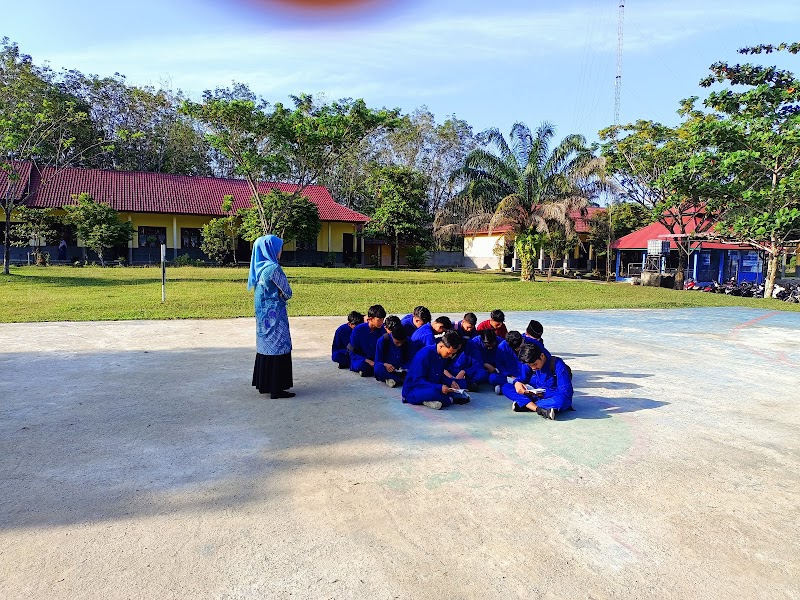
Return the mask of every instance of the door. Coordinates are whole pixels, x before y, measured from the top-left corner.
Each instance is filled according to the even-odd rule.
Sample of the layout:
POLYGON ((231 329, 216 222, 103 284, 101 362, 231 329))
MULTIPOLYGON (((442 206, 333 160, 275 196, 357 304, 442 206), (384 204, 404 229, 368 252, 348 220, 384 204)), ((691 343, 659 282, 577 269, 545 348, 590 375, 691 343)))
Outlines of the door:
POLYGON ((343 256, 342 260, 345 265, 349 265, 352 263, 354 255, 354 238, 353 234, 349 233, 343 233, 343 256))

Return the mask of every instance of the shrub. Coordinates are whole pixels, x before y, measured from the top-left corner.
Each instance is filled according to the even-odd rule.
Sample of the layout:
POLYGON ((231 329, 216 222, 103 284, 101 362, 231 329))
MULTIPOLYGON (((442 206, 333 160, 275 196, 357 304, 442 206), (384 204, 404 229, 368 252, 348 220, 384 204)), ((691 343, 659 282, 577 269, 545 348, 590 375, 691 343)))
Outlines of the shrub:
POLYGON ((426 249, 419 246, 413 246, 408 249, 406 256, 407 261, 410 267, 416 269, 422 268, 427 260, 428 252, 426 249))
POLYGON ((188 254, 183 254, 177 256, 172 262, 172 267, 197 266, 203 266, 204 262, 199 259, 195 259, 191 258, 188 254))

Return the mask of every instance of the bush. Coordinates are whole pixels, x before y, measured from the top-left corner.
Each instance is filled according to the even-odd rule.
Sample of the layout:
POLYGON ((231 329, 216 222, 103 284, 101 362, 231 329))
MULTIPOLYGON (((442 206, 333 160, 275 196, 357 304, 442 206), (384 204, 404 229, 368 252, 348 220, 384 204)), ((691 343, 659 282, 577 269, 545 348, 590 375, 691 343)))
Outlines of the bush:
POLYGON ((330 251, 327 255, 326 259, 324 262, 324 266, 327 267, 332 267, 334 266, 336 261, 336 257, 335 253, 331 252, 330 251))
POLYGON ((187 253, 182 255, 178 255, 172 262, 172 266, 176 267, 204 266, 204 262, 199 259, 195 259, 191 258, 187 253))
POLYGON ((423 267, 427 259, 428 253, 426 249, 419 246, 413 246, 408 249, 406 256, 407 261, 410 267, 415 269, 419 269, 423 267))

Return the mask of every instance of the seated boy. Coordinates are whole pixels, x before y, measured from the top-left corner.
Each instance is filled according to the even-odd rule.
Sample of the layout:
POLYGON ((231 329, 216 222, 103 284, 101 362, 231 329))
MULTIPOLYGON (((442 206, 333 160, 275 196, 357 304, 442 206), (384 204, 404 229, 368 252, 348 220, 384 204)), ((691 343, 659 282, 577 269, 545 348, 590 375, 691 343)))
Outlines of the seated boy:
POLYGON ((478 383, 472 380, 471 375, 474 375, 482 366, 475 362, 473 358, 465 351, 466 341, 464 341, 462 346, 456 355, 449 359, 445 359, 445 368, 444 373, 446 377, 456 381, 461 389, 466 389, 472 392, 478 391, 478 383))
POLYGON ((385 332, 383 325, 386 313, 382 305, 374 305, 369 308, 366 322, 356 326, 352 331, 348 347, 351 361, 350 370, 356 372, 360 372, 362 377, 374 377, 374 360, 377 341, 385 332))
POLYGON ((435 345, 437 342, 437 336, 448 330, 452 330, 452 324, 449 318, 445 316, 441 316, 430 323, 425 323, 417 329, 411 337, 412 341, 418 342, 421 345, 435 345))
POLYGON ((478 333, 476 329, 477 323, 477 316, 473 313, 469 312, 464 315, 462 320, 456 322, 454 328, 462 337, 465 341, 475 337, 478 333))
POLYGON ((407 337, 411 338, 416 330, 423 325, 430 322, 432 317, 430 312, 425 306, 417 306, 412 313, 404 316, 401 320, 402 325, 405 327, 407 333, 407 337))
POLYGON ((516 377, 521 373, 516 355, 504 340, 499 340, 493 329, 484 329, 474 338, 466 343, 466 350, 477 366, 467 372, 468 378, 476 383, 488 383, 495 388, 495 392, 499 394, 501 386, 506 383, 509 376, 516 377))
POLYGON ((338 327, 335 333, 332 344, 332 361, 338 363, 338 369, 345 369, 350 367, 350 357, 348 349, 351 333, 354 327, 364 322, 364 318, 362 314, 357 311, 351 311, 347 317, 347 322, 338 327))
POLYGON ((452 404, 464 404, 469 402, 469 398, 459 394, 460 384, 444 375, 445 365, 445 360, 454 356, 462 345, 462 338, 454 331, 448 330, 443 335, 440 341, 435 346, 425 346, 418 351, 412 362, 403 384, 402 397, 402 402, 418 405, 422 405, 437 410, 452 404))
POLYGON ((490 318, 478 324, 476 328, 478 332, 485 330, 494 330, 497 336, 505 340, 507 333, 507 329, 504 323, 505 319, 505 316, 503 311, 499 309, 495 309, 490 314, 490 318))
POLYGON ((520 352, 520 360, 523 364, 521 376, 502 387, 503 394, 511 400, 513 412, 534 412, 547 419, 554 420, 557 412, 571 409, 573 396, 572 377, 569 367, 558 357, 547 357, 539 345, 533 344, 524 344, 520 352), (526 384, 535 389, 529 390, 526 384))
POLYGON ((376 347, 374 371, 376 380, 384 382, 390 387, 395 387, 398 383, 402 384, 418 348, 415 342, 408 339, 405 328, 401 324, 400 319, 395 316, 389 316, 385 321, 385 328, 387 332, 378 340, 376 347))
POLYGON ((531 320, 526 328, 525 334, 523 334, 523 340, 527 343, 536 342, 542 346, 544 346, 542 337, 543 333, 543 326, 538 320, 531 320))

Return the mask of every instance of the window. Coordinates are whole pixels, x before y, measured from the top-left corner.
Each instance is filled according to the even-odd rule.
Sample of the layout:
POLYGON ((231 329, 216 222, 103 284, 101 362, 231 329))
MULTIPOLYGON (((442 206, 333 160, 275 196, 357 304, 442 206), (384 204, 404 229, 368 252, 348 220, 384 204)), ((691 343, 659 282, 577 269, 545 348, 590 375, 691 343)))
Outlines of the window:
POLYGON ((157 247, 162 244, 166 244, 166 227, 148 227, 140 226, 138 229, 138 243, 139 247, 157 247))
POLYGON ((295 245, 296 250, 308 250, 313 251, 317 250, 317 239, 311 240, 296 240, 295 245))
POLYGON ((203 240, 202 233, 202 229, 196 228, 181 228, 181 248, 200 248, 203 240))

